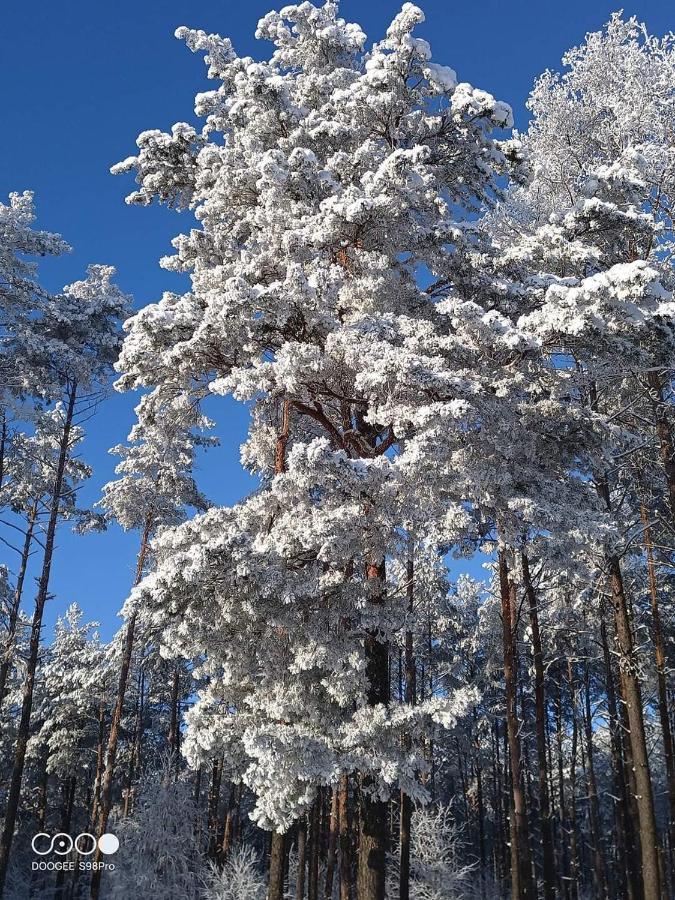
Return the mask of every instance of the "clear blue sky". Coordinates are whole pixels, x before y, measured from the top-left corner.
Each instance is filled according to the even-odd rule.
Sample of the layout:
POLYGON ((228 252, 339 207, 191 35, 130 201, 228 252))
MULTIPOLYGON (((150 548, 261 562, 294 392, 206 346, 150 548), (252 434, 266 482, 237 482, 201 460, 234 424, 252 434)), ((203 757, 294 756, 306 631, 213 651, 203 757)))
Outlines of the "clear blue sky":
MULTIPOLYGON (((239 52, 263 56, 269 48, 253 38, 257 19, 274 5, 270 0, 203 0, 191 3, 186 0, 64 0, 60 2, 3 0, 0 42, 0 82, 2 86, 3 140, 0 149, 0 198, 12 190, 35 190, 40 227, 59 232, 74 246, 71 255, 41 264, 41 280, 52 290, 80 277, 90 261, 116 265, 119 283, 141 306, 158 298, 164 289, 180 289, 180 278, 160 270, 157 260, 168 251, 171 237, 189 225, 188 217, 161 208, 141 209, 124 205, 131 181, 109 175, 109 165, 133 153, 137 133, 148 128, 168 129, 173 122, 193 119, 193 97, 206 86, 203 62, 172 37, 176 27, 183 24, 230 36, 239 52)), ((427 20, 418 33, 430 40, 436 61, 452 66, 460 77, 512 104, 518 127, 527 127, 525 101, 534 78, 546 68, 558 68, 562 53, 605 22, 619 5, 605 0, 475 0, 468 2, 421 0, 427 20)), ((138 537, 113 529, 106 534, 76 537, 63 528, 60 534, 47 621, 49 625, 75 599, 89 618, 99 620, 106 639, 120 623, 115 614, 128 593, 138 537)), ((238 464, 238 447, 245 433, 246 414, 233 404, 222 400, 217 414, 222 445, 200 461, 199 483, 214 502, 229 503, 244 495, 252 484, 238 464)), ((90 424, 84 453, 95 474, 81 496, 82 503, 94 503, 115 465, 106 448, 125 439, 132 420, 133 398, 112 395, 90 424)), ((370 40, 378 39, 401 4, 390 0, 342 0, 341 15, 362 25, 370 40)), ((625 14, 637 14, 655 34, 675 30, 675 7, 672 0, 625 2, 625 14)))

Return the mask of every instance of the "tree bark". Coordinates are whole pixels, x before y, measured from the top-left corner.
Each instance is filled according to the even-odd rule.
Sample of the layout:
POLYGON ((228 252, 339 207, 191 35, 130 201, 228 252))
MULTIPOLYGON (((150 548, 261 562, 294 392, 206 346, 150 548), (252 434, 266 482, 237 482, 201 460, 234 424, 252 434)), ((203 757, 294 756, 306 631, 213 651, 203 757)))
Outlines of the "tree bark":
POLYGON ((271 839, 268 894, 267 900, 284 900, 284 873, 285 851, 285 836, 282 832, 271 832, 271 839))
POLYGON ((351 879, 351 837, 349 809, 349 777, 346 773, 341 776, 339 787, 338 813, 339 825, 339 863, 340 885, 340 900, 352 900, 351 879))
POLYGON ((535 678, 535 710, 539 800, 542 845, 544 900, 555 900, 555 867, 553 837, 549 796, 546 748, 546 705, 543 654, 538 614, 538 603, 531 577, 528 556, 523 552, 522 559, 523 578, 528 602, 530 623, 532 637, 535 678))
MULTIPOLYGON (((401 789, 400 796, 399 850, 399 900, 409 900, 410 892, 410 862, 411 840, 412 802, 407 793, 401 789)), ((405 684, 405 703, 410 706, 416 705, 416 670, 414 654, 413 633, 409 628, 405 634, 404 661, 403 671, 405 684)), ((412 616, 414 608, 414 550, 412 539, 409 539, 408 555, 406 563, 406 580, 407 608, 408 614, 412 616)), ((406 749, 410 749, 410 738, 406 735, 404 739, 406 749)))
POLYGON ((0 710, 6 694, 7 681, 12 662, 12 654, 16 637, 18 618, 23 592, 23 588, 29 559, 37 513, 37 503, 34 503, 29 512, 16 585, 8 617, 7 633, 0 668, 0 710))
MULTIPOLYGON (((118 741, 126 693, 134 646, 134 636, 137 617, 135 610, 128 619, 118 682, 115 706, 112 713, 107 748, 106 762, 102 783, 100 810, 96 833, 97 839, 105 833, 112 804, 112 790, 118 741)), ((142 578, 149 545, 152 526, 152 516, 149 512, 146 518, 141 538, 141 543, 137 560, 134 586, 138 585, 142 578)), ((90 892, 92 900, 98 900, 102 873, 101 868, 93 868, 90 892)), ((92 861, 96 864, 100 863, 102 855, 98 844, 92 861)))
POLYGON ((296 900, 304 900, 305 896, 306 869, 307 859, 307 826, 305 816, 298 821, 297 828, 297 857, 296 880, 296 900))
MULTIPOLYGON (((375 785, 369 776, 362 775, 360 789, 359 841, 357 881, 357 900, 385 900, 385 890, 387 831, 387 804, 374 796, 375 785)), ((366 673, 368 681, 368 704, 372 707, 382 704, 389 705, 389 647, 374 630, 367 634, 365 641, 366 673)), ((385 564, 383 560, 378 562, 369 562, 366 567, 366 576, 370 589, 371 603, 378 605, 384 603, 385 564)))
POLYGON ((635 854, 627 851, 627 846, 634 847, 625 776, 625 767, 622 750, 622 743, 611 659, 607 637, 604 617, 601 623, 601 638, 605 671, 605 690, 607 698, 610 734, 610 740, 613 774, 616 850, 616 862, 618 894, 628 900, 639 900, 641 890, 639 875, 635 867, 635 854))
POLYGON ((608 894, 605 859, 602 843, 602 828, 596 777, 595 773, 590 685, 590 675, 587 663, 584 670, 584 729, 586 741, 587 775, 589 806, 589 814, 593 854, 593 863, 595 886, 595 895, 599 898, 606 898, 608 894))
POLYGON ((308 900, 319 900, 319 861, 321 846, 321 794, 319 791, 311 808, 310 819, 308 882, 308 900))
POLYGON ((333 787, 331 794, 331 805, 326 865, 325 888, 324 896, 326 900, 332 900, 334 879, 337 857, 337 847, 339 827, 339 788, 337 785, 333 787))
POLYGON ((652 619, 652 627, 657 680, 658 704, 668 788, 668 803, 669 819, 668 828, 671 862, 671 870, 675 869, 675 750, 669 716, 669 705, 666 675, 666 656, 659 604, 658 587, 648 509, 645 504, 641 502, 641 517, 643 525, 643 540, 646 552, 648 581, 652 619))
POLYGON ((617 556, 609 556, 608 563, 616 632, 629 726, 629 737, 633 761, 640 836, 644 900, 661 900, 658 833, 655 818, 652 785, 646 742, 641 692, 634 656, 633 639, 620 564, 617 556))
POLYGON ((68 389, 69 393, 62 434, 59 445, 59 454, 51 498, 50 511, 46 534, 44 554, 32 622, 20 717, 17 733, 13 767, 6 808, 4 824, 0 844, 0 897, 3 892, 6 878, 17 815, 29 736, 35 681, 40 648, 41 629, 45 605, 47 600, 65 470, 68 454, 77 393, 77 383, 71 383, 68 389))
POLYGON ((499 549, 499 570, 503 639, 506 718, 511 774, 511 807, 513 823, 511 830, 511 893, 513 900, 534 900, 535 896, 532 880, 532 871, 529 848, 529 833, 522 777, 521 752, 517 706, 516 607, 515 585, 510 581, 505 550, 499 549))

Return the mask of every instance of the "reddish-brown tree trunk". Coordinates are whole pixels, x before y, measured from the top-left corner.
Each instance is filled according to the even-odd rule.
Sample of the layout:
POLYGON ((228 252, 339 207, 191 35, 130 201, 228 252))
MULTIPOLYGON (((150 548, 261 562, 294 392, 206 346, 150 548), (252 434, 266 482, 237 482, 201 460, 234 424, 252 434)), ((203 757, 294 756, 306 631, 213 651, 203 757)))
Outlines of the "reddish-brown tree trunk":
POLYGON ((620 565, 617 556, 609 556, 608 563, 617 639, 630 733, 629 737, 633 762, 640 836, 644 900, 661 900, 658 832, 655 819, 652 784, 646 743, 641 692, 634 656, 633 638, 620 565))
POLYGON ((284 900, 284 879, 285 857, 285 836, 282 832, 271 832, 270 860, 269 868, 268 900, 284 900))
MULTIPOLYGON (((399 900, 409 900, 410 892, 410 862, 411 840, 412 804, 410 797, 401 789, 400 796, 399 850, 399 900)), ((416 704, 416 670, 414 654, 413 633, 409 628, 405 634, 404 660, 403 671, 405 683, 405 703, 410 706, 416 704)), ((408 554, 406 565, 406 578, 407 608, 408 612, 411 617, 414 609, 414 547, 411 537, 409 541, 408 554)), ((407 735, 404 740, 406 747, 410 748, 410 741, 407 735)))
MULTIPOLYGON (((111 718, 107 747, 106 761, 102 784, 100 810, 96 833, 98 839, 105 833, 112 804, 112 791, 119 734, 124 708, 129 673, 132 659, 137 614, 135 610, 129 618, 126 629, 115 704, 111 718)), ((142 579, 148 550, 152 526, 152 515, 148 514, 144 526, 137 562, 134 586, 138 585, 142 579)), ((90 893, 92 900, 98 900, 102 871, 99 867, 93 869, 90 893)), ((98 845, 92 861, 96 864, 100 863, 102 855, 98 845)))
POLYGON ((522 777, 521 752, 517 706, 516 603, 515 585, 510 582, 505 550, 501 549, 499 553, 499 569, 503 640, 506 718, 511 774, 511 806, 513 823, 511 829, 511 891, 513 900, 535 900, 529 846, 529 833, 522 777))
POLYGON ((334 879, 337 857, 337 848, 339 828, 339 788, 337 785, 333 787, 331 794, 331 803, 327 852, 324 900, 332 900, 334 879))
POLYGON ((352 900, 351 881, 351 824, 349 812, 349 778, 348 774, 343 774, 340 779, 338 805, 339 833, 339 863, 340 885, 340 900, 352 900))
POLYGON ((587 771, 587 778, 589 805, 589 815, 591 830, 595 887, 595 893, 597 898, 604 898, 608 895, 606 869, 602 840, 602 831, 600 810, 594 761, 592 718, 590 690, 590 672, 587 664, 584 671, 584 729, 586 741, 587 771))
POLYGON ((647 560, 647 569, 652 618, 652 627, 657 680, 658 704, 668 788, 669 824, 668 828, 671 860, 671 868, 675 866, 675 750, 669 716, 669 705, 666 674, 666 662, 665 645, 659 605, 658 586, 653 549, 653 545, 648 510, 643 502, 641 508, 641 517, 643 524, 643 538, 647 560))
POLYGON ((543 653, 538 613, 538 603, 531 576, 527 554, 522 553, 523 577, 528 604, 532 638, 535 679, 535 712, 538 771, 539 806, 540 811, 543 867, 544 900, 555 900, 555 867, 553 837, 549 797, 546 746, 546 707, 543 653))
MULTIPOLYGON (((373 795, 375 787, 369 776, 362 775, 360 792, 359 839, 357 882, 357 900, 385 900, 385 890, 387 831, 387 804, 373 795)), ((369 685, 367 698, 370 706, 389 705, 389 645, 382 641, 377 631, 370 631, 365 640, 366 673, 369 685)), ((366 576, 370 591, 370 602, 380 606, 384 601, 385 565, 384 560, 377 562, 369 562, 366 567, 366 576)))

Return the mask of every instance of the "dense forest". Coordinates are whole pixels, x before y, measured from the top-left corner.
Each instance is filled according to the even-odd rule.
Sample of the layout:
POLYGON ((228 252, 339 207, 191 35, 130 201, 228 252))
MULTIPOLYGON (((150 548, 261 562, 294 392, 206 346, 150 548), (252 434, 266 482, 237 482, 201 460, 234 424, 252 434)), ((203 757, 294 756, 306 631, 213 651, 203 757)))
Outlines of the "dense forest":
POLYGON ((675 409, 672 384, 675 367, 675 37, 657 38, 621 14, 564 56, 562 75, 546 71, 531 88, 528 132, 515 133, 510 106, 457 77, 414 32, 424 14, 408 2, 374 45, 328 1, 288 6, 261 19, 255 36, 273 45, 267 58, 240 57, 228 38, 180 27, 175 35, 205 59, 214 88, 195 97, 201 129, 185 123, 139 135, 136 152, 111 171, 137 180, 127 202, 182 210, 189 223, 161 265, 190 277, 189 291, 133 301, 116 286, 114 268, 99 264, 57 294, 42 288, 36 260, 68 249, 62 237, 38 229, 32 193, 14 194, 0 208, 0 811, 0 894, 10 900, 141 900, 555 900, 660 900, 675 895, 675 409), (105 529, 113 522, 138 536, 138 560, 118 633, 107 643, 74 603, 52 631, 43 626, 60 531, 105 529), (240 461, 258 480, 252 494, 229 508, 213 504, 197 482, 195 456, 220 452, 204 403, 220 395, 243 402, 251 415, 240 461), (92 510, 79 506, 80 488, 92 473, 80 449, 112 389, 135 393, 136 423, 117 448, 117 473, 92 510))

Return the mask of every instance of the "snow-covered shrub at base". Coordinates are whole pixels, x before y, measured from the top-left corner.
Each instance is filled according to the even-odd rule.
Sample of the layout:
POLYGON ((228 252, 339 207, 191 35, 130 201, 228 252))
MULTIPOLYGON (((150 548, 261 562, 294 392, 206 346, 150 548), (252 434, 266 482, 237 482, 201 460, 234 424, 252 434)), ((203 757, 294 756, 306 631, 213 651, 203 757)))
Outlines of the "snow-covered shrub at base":
MULTIPOLYGON (((451 804, 444 806, 417 807, 413 814, 412 826, 410 900, 477 900, 481 896, 477 865, 465 862, 466 850, 461 827, 456 824, 451 804)), ((388 897, 398 897, 398 860, 392 860, 388 888, 388 897)))
POLYGON ((204 879, 205 893, 203 894, 204 900, 265 900, 266 890, 266 882, 261 870, 260 863, 254 848, 244 845, 240 845, 232 850, 222 869, 211 863, 208 872, 204 879))
POLYGON ((128 900, 134 898, 159 898, 163 900, 191 900, 200 896, 204 848, 199 837, 206 829, 200 828, 199 813, 194 802, 192 784, 186 780, 172 781, 170 756, 166 758, 160 771, 146 777, 141 781, 133 815, 126 819, 111 820, 110 831, 119 838, 120 846, 114 857, 115 871, 104 874, 102 896, 109 900, 128 900))

